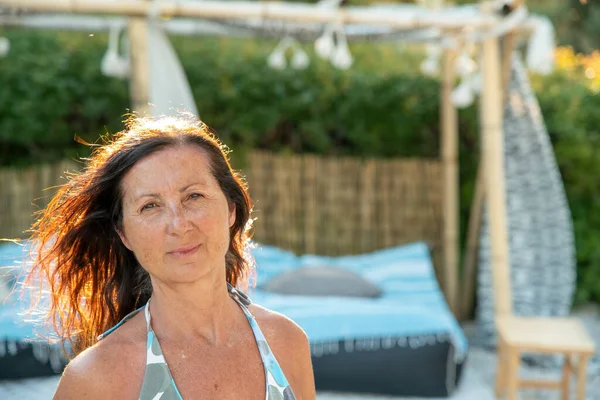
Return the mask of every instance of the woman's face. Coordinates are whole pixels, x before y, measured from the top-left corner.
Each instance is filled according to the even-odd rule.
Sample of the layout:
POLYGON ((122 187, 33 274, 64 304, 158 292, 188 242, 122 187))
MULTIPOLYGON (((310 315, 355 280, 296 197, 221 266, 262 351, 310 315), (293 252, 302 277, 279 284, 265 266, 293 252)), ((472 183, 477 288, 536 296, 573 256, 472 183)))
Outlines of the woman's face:
POLYGON ((229 206, 226 198, 211 172, 208 155, 193 144, 163 149, 150 155, 137 162, 127 173, 121 182, 123 209, 122 230, 119 234, 125 246, 133 252, 141 265, 153 278, 165 282, 178 283, 191 282, 216 272, 225 275, 225 257, 230 241, 229 228, 235 223, 235 205, 229 206))

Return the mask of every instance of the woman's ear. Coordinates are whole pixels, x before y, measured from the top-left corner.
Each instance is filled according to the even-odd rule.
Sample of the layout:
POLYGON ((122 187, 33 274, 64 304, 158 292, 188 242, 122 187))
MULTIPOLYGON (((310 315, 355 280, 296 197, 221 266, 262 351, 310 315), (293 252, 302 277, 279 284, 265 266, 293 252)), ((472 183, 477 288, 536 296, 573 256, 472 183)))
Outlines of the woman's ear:
POLYGON ((131 251, 132 251, 131 246, 125 235, 120 229, 115 226, 114 229, 118 235, 124 246, 131 251))
POLYGON ((235 203, 231 203, 231 204, 229 207, 229 226, 230 228, 235 224, 236 220, 236 207, 235 203))

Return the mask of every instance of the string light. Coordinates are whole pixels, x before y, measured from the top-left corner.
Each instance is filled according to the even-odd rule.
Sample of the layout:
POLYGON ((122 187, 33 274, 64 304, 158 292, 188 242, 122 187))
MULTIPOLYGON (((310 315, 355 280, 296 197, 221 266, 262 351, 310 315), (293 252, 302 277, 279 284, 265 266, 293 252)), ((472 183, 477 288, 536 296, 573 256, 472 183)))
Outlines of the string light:
POLYGON ((291 67, 298 70, 307 68, 310 63, 310 58, 295 39, 291 37, 284 37, 269 56, 267 63, 271 68, 279 70, 285 69, 287 65, 287 61, 285 55, 286 51, 291 48, 294 53, 291 60, 291 67))
POLYGON ((3 57, 7 55, 10 50, 10 41, 5 37, 0 37, 0 57, 3 57))
POLYGON ((103 74, 110 77, 125 78, 129 76, 130 65, 128 57, 122 57, 119 53, 119 38, 121 29, 121 25, 112 25, 109 30, 109 35, 108 48, 101 61, 101 70, 103 74))

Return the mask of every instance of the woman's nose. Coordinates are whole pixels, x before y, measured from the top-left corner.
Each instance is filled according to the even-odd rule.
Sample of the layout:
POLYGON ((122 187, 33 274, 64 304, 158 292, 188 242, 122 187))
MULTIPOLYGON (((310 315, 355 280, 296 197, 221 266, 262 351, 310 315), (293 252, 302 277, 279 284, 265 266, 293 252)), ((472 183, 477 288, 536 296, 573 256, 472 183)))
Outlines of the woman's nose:
POLYGON ((192 225, 187 212, 182 206, 171 206, 167 218, 169 219, 167 224, 168 228, 168 233, 175 235, 180 235, 186 232, 190 229, 192 225))

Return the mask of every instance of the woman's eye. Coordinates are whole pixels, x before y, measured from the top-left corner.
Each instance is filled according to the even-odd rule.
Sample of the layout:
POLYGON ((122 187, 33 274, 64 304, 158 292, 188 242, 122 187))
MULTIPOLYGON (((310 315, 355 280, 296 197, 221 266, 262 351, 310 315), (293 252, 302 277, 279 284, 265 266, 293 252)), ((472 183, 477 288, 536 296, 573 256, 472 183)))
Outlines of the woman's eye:
POLYGON ((141 210, 142 211, 143 211, 155 208, 158 205, 155 203, 151 203, 144 205, 141 210))
POLYGON ((194 193, 190 194, 189 198, 192 199, 197 199, 203 197, 201 194, 197 193, 194 193))

